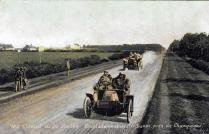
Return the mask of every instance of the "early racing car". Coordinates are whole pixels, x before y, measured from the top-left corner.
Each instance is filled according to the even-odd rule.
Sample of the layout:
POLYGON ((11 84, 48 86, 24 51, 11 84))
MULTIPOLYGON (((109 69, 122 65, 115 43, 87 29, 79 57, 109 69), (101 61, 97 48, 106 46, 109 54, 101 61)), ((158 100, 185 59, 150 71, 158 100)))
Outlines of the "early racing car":
POLYGON ((123 67, 124 71, 126 68, 131 69, 135 69, 139 70, 141 68, 142 69, 143 68, 142 61, 141 59, 130 58, 128 57, 129 58, 124 58, 123 61, 123 67))
POLYGON ((133 114, 133 106, 134 96, 132 95, 125 95, 125 91, 123 90, 112 89, 112 90, 105 88, 105 90, 99 90, 93 94, 89 93, 86 93, 86 97, 83 104, 83 107, 86 119, 91 117, 91 113, 94 112, 98 114, 100 114, 104 116, 111 116, 118 115, 122 113, 126 113, 127 115, 127 121, 129 124, 130 120, 130 119, 133 114), (97 96, 95 99, 95 95, 97 96))

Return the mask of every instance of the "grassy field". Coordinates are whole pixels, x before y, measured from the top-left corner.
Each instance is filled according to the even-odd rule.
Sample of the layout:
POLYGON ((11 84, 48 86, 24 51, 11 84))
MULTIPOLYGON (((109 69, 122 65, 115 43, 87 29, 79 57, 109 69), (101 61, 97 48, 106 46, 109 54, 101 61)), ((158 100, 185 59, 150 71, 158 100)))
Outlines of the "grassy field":
POLYGON ((20 63, 22 63, 27 61, 31 62, 30 61, 40 62, 40 56, 42 62, 55 63, 59 63, 63 62, 65 58, 81 58, 87 56, 93 55, 97 55, 101 57, 107 57, 111 55, 112 55, 112 53, 102 52, 22 52, 18 54, 17 52, 13 52, 7 51, 9 52, 0 52, 0 69, 5 69, 9 70, 10 69, 16 64, 18 64, 19 60, 17 59, 20 59, 20 63))

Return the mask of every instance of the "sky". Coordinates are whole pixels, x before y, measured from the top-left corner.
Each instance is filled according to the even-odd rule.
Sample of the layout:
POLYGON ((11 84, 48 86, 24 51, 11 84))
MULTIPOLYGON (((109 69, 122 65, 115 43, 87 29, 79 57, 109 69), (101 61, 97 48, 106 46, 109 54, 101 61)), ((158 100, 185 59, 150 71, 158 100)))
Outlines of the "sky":
POLYGON ((55 47, 63 47, 67 44, 73 44, 73 43, 94 45, 117 44, 125 44, 158 43, 166 47, 175 39, 180 39, 185 33, 190 32, 190 33, 203 32, 209 33, 209 2, 187 1, 182 2, 178 1, 157 1, 159 2, 151 1, 70 1, 64 0, 60 1, 56 0, 19 0, 15 1, 9 0, 0 0, 0 43, 11 43, 15 47, 21 47, 27 44, 32 44, 36 46, 55 47))

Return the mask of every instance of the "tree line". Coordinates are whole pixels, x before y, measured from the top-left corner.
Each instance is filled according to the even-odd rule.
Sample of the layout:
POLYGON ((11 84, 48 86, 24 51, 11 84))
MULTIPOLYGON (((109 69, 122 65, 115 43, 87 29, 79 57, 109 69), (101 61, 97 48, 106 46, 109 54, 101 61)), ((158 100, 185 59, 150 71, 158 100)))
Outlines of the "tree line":
POLYGON ((132 51, 137 51, 142 52, 151 50, 152 51, 162 51, 164 48, 159 44, 124 44, 122 45, 87 45, 82 48, 85 50, 89 50, 110 52, 117 52, 132 51))
POLYGON ((209 35, 208 35, 205 33, 186 33, 183 37, 182 39, 178 40, 174 40, 170 45, 168 49, 169 51, 173 51, 174 52, 180 56, 190 57, 191 58, 199 60, 203 60, 208 62, 209 60, 209 35))

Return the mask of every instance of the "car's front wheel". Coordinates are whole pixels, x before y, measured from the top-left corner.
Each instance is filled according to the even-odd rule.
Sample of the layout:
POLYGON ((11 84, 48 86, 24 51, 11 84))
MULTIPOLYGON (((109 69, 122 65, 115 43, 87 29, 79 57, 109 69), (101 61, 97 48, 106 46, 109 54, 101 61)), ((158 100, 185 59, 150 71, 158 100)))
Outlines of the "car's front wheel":
POLYGON ((92 106, 91 101, 89 97, 86 97, 84 101, 83 106, 84 113, 86 118, 90 118, 92 109, 92 106))
POLYGON ((130 123, 130 119, 133 113, 132 107, 133 103, 132 105, 133 101, 130 99, 128 103, 127 112, 127 122, 130 123))

